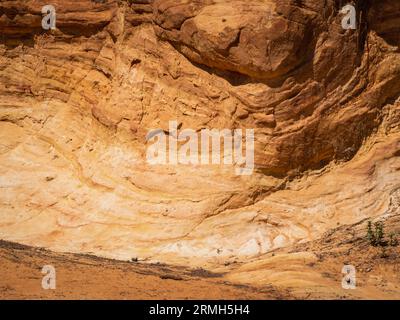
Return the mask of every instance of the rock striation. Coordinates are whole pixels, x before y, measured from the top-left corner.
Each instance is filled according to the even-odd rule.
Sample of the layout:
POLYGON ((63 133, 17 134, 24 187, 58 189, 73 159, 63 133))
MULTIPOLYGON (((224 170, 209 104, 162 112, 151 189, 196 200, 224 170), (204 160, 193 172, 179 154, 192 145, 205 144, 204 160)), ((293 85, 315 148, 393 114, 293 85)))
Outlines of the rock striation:
POLYGON ((318 239, 326 232, 339 226, 354 224, 364 219, 399 213, 400 167, 400 2, 396 0, 356 0, 357 26, 356 30, 344 30, 341 25, 344 2, 337 0, 195 0, 113 0, 93 1, 51 0, 56 12, 56 30, 42 30, 42 7, 50 3, 40 0, 0 1, 0 239, 61 251, 85 253, 126 260, 133 258, 194 266, 206 265, 211 268, 256 257, 272 250, 318 239), (146 160, 147 132, 158 127, 167 132, 170 120, 178 121, 180 129, 255 129, 255 172, 249 176, 236 176, 231 165, 150 165, 146 160))

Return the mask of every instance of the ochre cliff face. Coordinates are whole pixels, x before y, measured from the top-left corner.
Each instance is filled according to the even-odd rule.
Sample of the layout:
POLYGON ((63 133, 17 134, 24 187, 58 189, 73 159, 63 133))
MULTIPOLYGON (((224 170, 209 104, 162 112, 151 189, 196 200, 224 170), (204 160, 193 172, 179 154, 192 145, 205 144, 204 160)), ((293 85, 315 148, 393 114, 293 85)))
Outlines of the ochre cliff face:
POLYGON ((318 238, 325 232, 340 225, 356 223, 366 218, 398 213, 400 178, 400 2, 395 0, 373 1, 354 1, 357 8, 357 30, 345 30, 341 27, 343 2, 337 0, 193 1, 176 0, 98 1, 52 1, 57 13, 57 30, 45 31, 41 26, 43 6, 50 3, 39 1, 0 1, 0 238, 62 251, 87 252, 123 259, 133 258, 191 264, 230 262, 261 254, 276 248, 318 238), (203 165, 151 166, 146 161, 146 135, 152 128, 167 130, 170 120, 177 120, 181 129, 255 129, 255 172, 250 176, 236 176, 230 166, 203 165))
POLYGON ((387 9, 381 9, 379 4, 367 4, 360 0, 360 22, 357 31, 345 32, 339 23, 344 16, 338 15, 339 3, 331 1, 227 1, 206 2, 196 5, 179 1, 156 1, 155 29, 160 38, 169 41, 174 47, 191 61, 228 81, 233 86, 228 89, 233 97, 239 100, 239 107, 249 114, 233 113, 233 119, 238 125, 256 126, 259 132, 258 159, 259 168, 268 174, 283 176, 310 169, 320 168, 333 160, 348 160, 357 152, 364 138, 370 135, 381 122, 382 108, 387 102, 396 100, 400 91, 398 42, 395 38, 398 28, 399 16, 393 15, 400 7, 392 1, 388 1, 387 9), (385 12, 391 22, 386 22, 385 12))

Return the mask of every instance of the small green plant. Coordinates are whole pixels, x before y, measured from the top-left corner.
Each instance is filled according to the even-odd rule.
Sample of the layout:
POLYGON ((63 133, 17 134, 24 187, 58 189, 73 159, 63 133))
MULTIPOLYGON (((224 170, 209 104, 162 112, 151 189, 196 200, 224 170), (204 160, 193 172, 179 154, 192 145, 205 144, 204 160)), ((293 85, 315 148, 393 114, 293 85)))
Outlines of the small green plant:
POLYGON ((381 245, 383 244, 384 234, 384 227, 383 222, 376 222, 374 223, 375 229, 375 237, 376 243, 377 245, 381 245))
POLYGON ((389 238, 389 245, 392 246, 398 246, 398 240, 395 233, 391 232, 393 233, 390 233, 389 238))
POLYGON ((383 222, 379 222, 379 221, 374 223, 374 229, 372 226, 372 222, 368 220, 367 233, 367 239, 369 243, 373 246, 383 246, 384 244, 384 226, 383 222))
POLYGON ((385 241, 384 237, 385 239, 384 223, 381 221, 375 222, 373 225, 371 221, 368 221, 367 228, 367 233, 366 237, 370 245, 375 246, 379 246, 383 247, 388 245, 393 247, 399 245, 399 241, 397 237, 396 233, 392 232, 389 235, 389 240, 385 241))
POLYGON ((370 221, 368 221, 367 232, 367 239, 368 241, 371 245, 375 246, 375 238, 372 228, 372 222, 370 221))

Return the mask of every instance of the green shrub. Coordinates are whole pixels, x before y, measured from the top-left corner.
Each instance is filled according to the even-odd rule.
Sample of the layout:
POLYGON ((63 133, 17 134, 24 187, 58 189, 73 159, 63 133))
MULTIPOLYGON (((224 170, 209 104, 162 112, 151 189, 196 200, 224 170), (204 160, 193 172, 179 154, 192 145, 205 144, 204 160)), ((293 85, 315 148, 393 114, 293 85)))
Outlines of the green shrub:
POLYGON ((397 246, 398 244, 398 240, 395 233, 391 232, 393 233, 390 233, 389 238, 389 245, 392 246, 397 246))
POLYGON ((374 223, 374 229, 372 226, 372 222, 368 220, 367 233, 367 239, 371 246, 382 246, 385 244, 384 239, 385 234, 384 233, 384 226, 383 222, 379 222, 379 221, 374 223))
POLYGON ((375 242, 375 236, 372 229, 372 222, 370 221, 368 221, 367 232, 367 239, 370 244, 374 246, 376 245, 375 242))
POLYGON ((376 222, 375 224, 374 222, 375 230, 375 237, 376 245, 382 245, 384 241, 383 242, 384 236, 384 227, 383 222, 376 222))
POLYGON ((397 237, 396 233, 392 232, 389 235, 389 240, 385 241, 384 223, 381 221, 375 222, 373 225, 371 221, 368 221, 367 228, 367 232, 366 237, 370 245, 375 246, 379 246, 383 247, 388 245, 391 246, 397 246, 399 245, 399 241, 397 237))

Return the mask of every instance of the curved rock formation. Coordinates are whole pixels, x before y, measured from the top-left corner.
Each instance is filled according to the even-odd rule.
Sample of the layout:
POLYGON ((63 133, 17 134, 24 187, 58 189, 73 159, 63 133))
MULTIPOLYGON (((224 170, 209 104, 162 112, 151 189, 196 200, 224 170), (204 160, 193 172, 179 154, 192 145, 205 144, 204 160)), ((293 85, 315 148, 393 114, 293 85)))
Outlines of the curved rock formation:
POLYGON ((374 1, 356 0, 357 30, 345 30, 341 27, 343 2, 338 0, 195 0, 154 0, 52 1, 57 13, 56 30, 43 31, 41 9, 48 1, 0 1, 0 238, 29 245, 47 247, 55 251, 86 252, 113 258, 158 261, 195 266, 206 265, 212 268, 255 257, 273 250, 320 238, 327 231, 339 226, 354 224, 364 219, 399 214, 400 164, 400 3, 395 0, 374 1), (160 128, 167 132, 170 120, 177 120, 181 129, 255 129, 255 172, 249 176, 236 176, 232 165, 151 165, 146 162, 146 136, 150 129, 160 128))

